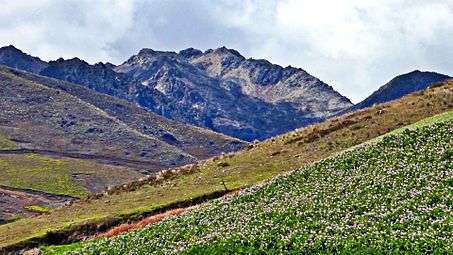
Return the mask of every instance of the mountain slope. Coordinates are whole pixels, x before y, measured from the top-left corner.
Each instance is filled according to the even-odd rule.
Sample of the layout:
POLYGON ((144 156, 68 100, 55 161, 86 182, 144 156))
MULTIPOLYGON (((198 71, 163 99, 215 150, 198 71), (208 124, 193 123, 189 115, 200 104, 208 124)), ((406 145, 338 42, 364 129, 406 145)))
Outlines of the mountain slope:
POLYGON ((10 196, 11 192, 3 192, 6 200, 2 201, 1 220, 5 220, 30 213, 26 206, 34 206, 36 201, 38 206, 54 207, 62 204, 57 200, 50 200, 39 193, 31 197, 26 192, 30 190, 56 196, 60 195, 71 196, 70 200, 96 192, 100 192, 108 187, 139 179, 156 171, 242 148, 246 144, 239 140, 196 127, 168 120, 130 103, 101 93, 97 93, 82 86, 7 68, 0 67, 0 171, 0 185, 18 190, 10 196))
POLYGON ((155 114, 128 102, 101 93, 97 93, 84 87, 54 79, 50 79, 46 77, 34 75, 22 72, 16 72, 17 76, 44 84, 48 87, 61 90, 78 98, 104 111, 109 115, 126 124, 133 129, 138 131, 143 134, 154 137, 164 142, 180 149, 199 159, 203 159, 224 152, 228 152, 240 149, 246 144, 243 141, 204 129, 197 127, 170 120, 155 114))
POLYGON ((451 154, 453 150, 453 120, 444 122, 386 137, 377 143, 365 145, 278 177, 266 183, 247 189, 232 197, 210 202, 192 209, 182 215, 159 222, 146 228, 115 237, 86 242, 70 247, 63 247, 61 255, 66 251, 87 254, 111 253, 116 254, 138 253, 143 254, 248 254, 262 252, 280 254, 295 253, 314 254, 327 253, 356 254, 423 253, 447 254, 453 251, 453 237, 451 233, 451 195, 449 191, 452 181, 451 154))
POLYGON ((302 167, 400 127, 413 123, 430 116, 453 110, 453 81, 448 81, 420 92, 414 93, 397 100, 340 117, 333 118, 327 121, 291 132, 250 146, 246 150, 214 158, 191 165, 164 172, 156 178, 150 178, 112 189, 102 196, 86 201, 77 201, 70 206, 66 206, 38 218, 23 219, 0 227, 0 247, 7 247, 11 250, 36 246, 36 242, 46 243, 47 238, 58 236, 67 241, 76 240, 98 230, 103 231, 110 226, 124 222, 129 222, 176 206, 186 206, 211 195, 226 193, 225 188, 231 190, 248 187, 266 180, 285 171, 302 167), (38 237, 34 243, 30 242, 30 237, 38 237), (52 236, 46 235, 46 231, 54 233, 52 236), (100 230, 95 226, 104 226, 100 230))
MULTIPOLYGON (((100 63, 91 65, 77 58, 66 60, 60 59, 47 63, 45 68, 35 73, 84 85, 94 90, 134 102, 164 117, 203 127, 248 141, 267 138, 318 121, 350 106, 350 101, 342 96, 331 87, 301 69, 289 67, 284 68, 270 63, 264 60, 246 59, 236 51, 222 47, 218 49, 203 52, 193 49, 184 50, 179 53, 155 51, 150 49, 144 49, 119 66, 100 63)), ((13 62, 10 66, 15 67, 13 62)))
POLYGON ((168 118, 180 120, 187 123, 191 123, 246 140, 261 139, 302 126, 317 120, 317 119, 300 113, 298 109, 286 103, 272 103, 246 95, 233 83, 210 76, 175 53, 169 52, 159 52, 148 49, 144 49, 123 64, 114 69, 128 77, 129 91, 134 91, 133 100, 153 111, 159 113, 168 118))
POLYGON ((11 140, 16 142, 19 148, 70 153, 91 156, 102 159, 117 158, 139 162, 144 164, 149 163, 150 168, 157 167, 169 166, 173 163, 180 164, 191 162, 194 158, 178 149, 153 137, 142 134, 114 118, 98 108, 60 90, 56 90, 38 83, 18 77, 8 70, 3 69, 0 78, 2 89, 0 105, 0 120, 2 124, 0 132, 11 140))
POLYGON ((240 148, 243 143, 238 140, 198 128, 167 120, 148 112, 125 101, 94 92, 80 86, 16 71, 0 68, 3 88, 1 109, 3 135, 7 134, 25 149, 35 149, 59 151, 71 153, 79 153, 109 156, 131 160, 155 162, 163 166, 190 162, 194 157, 189 155, 191 151, 198 157, 203 158, 240 148), (158 155, 162 157, 161 163, 154 158, 158 155), (40 136, 33 136, 38 132, 40 136))
POLYGON ((361 102, 353 106, 350 111, 352 111, 372 106, 372 105, 387 102, 396 99, 413 92, 417 91, 422 90, 435 83, 443 81, 451 78, 449 76, 433 72, 422 72, 417 70, 412 72, 405 74, 397 76, 374 92, 371 95, 361 102))

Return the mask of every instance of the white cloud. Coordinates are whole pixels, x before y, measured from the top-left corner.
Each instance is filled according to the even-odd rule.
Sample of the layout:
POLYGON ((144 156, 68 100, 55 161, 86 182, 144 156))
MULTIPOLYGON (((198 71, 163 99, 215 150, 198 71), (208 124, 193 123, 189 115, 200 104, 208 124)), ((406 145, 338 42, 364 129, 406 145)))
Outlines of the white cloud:
POLYGON ((133 2, 107 0, 94 2, 86 0, 80 1, 32 1, 21 0, 17 1, 0 1, 0 45, 12 44, 31 54, 40 56, 47 60, 62 57, 69 58, 77 56, 91 62, 110 59, 106 45, 110 42, 122 37, 132 25, 133 17, 133 2))
POLYGON ((36 1, 0 1, 0 45, 13 44, 29 53, 48 59, 77 56, 90 62, 105 61, 121 62, 143 47, 168 50, 178 50, 188 47, 206 49, 224 45, 235 48, 248 57, 265 58, 282 65, 300 66, 328 83, 345 95, 356 101, 363 98, 395 75, 418 69, 437 71, 452 75, 453 57, 453 0, 335 0, 319 0, 315 1, 303 0, 262 1, 254 0, 228 0, 210 1, 206 0, 140 1, 58 1, 54 0, 36 1))
POLYGON ((453 38, 453 1, 421 1, 399 0, 363 1, 355 0, 339 0, 335 1, 321 0, 314 1, 304 0, 278 1, 273 34, 278 34, 289 42, 282 45, 270 41, 271 46, 265 46, 265 52, 279 52, 279 48, 289 49, 274 56, 280 63, 285 62, 298 65, 311 71, 315 75, 325 80, 355 101, 361 99, 394 76, 398 74, 416 69, 428 69, 452 74, 453 58, 453 46, 448 38, 453 38), (433 58, 434 51, 440 51, 444 53, 433 58), (298 49, 297 44, 304 46, 298 49))

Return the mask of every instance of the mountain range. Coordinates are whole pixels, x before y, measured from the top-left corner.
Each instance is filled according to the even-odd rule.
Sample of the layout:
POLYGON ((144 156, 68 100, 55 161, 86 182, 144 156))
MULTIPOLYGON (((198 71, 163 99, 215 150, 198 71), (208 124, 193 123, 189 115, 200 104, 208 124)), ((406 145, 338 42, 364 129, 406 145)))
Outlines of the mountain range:
MULTIPOLYGON (((120 214, 135 213, 136 208, 122 207, 140 204, 140 208, 159 205, 153 197, 171 196, 175 201, 214 191, 224 191, 270 177, 281 171, 300 167, 303 161, 319 159, 328 155, 327 151, 344 149, 424 117, 451 110, 451 81, 449 76, 431 72, 415 71, 395 77, 363 101, 355 105, 328 85, 300 68, 279 66, 262 59, 245 58, 236 50, 223 47, 205 51, 189 48, 176 53, 143 49, 120 65, 105 63, 90 64, 78 58, 56 60, 47 62, 23 52, 13 46, 0 48, 0 174, 0 225, 15 221, 19 217, 39 215, 53 208, 79 201, 84 206, 100 196, 132 191, 128 199, 129 194, 113 203, 109 199, 102 203, 117 207, 108 209, 120 214), (412 92, 432 87, 417 94, 412 92), (153 185, 162 182, 157 190, 153 185), (302 129, 306 136, 299 136, 302 129)), ((101 210, 104 216, 112 215, 105 207, 96 205, 94 210, 101 210)), ((92 218, 88 211, 80 220, 92 218)))
POLYGON ((127 100, 166 118, 208 129, 247 141, 262 140, 304 126, 321 121, 335 115, 360 109, 395 99, 415 91, 423 89, 436 82, 447 80, 449 76, 432 72, 415 71, 396 77, 360 103, 354 105, 345 97, 337 92, 330 86, 300 68, 279 66, 262 59, 245 58, 238 51, 224 47, 202 51, 190 48, 177 52, 156 51, 144 48, 119 66, 109 63, 97 63, 92 65, 78 58, 66 59, 61 58, 54 61, 46 62, 27 54, 12 46, 0 48, 0 64, 33 73, 79 84, 95 91, 127 100))
POLYGON ((0 64, 46 76, 83 85, 93 90, 128 100, 164 117, 205 128, 244 140, 264 139, 312 123, 317 122, 351 106, 351 102, 328 85, 299 68, 278 66, 265 60, 247 59, 234 50, 223 47, 213 50, 201 51, 191 48, 178 52, 166 52, 143 49, 119 66, 108 63, 99 63, 92 65, 78 58, 65 60, 61 58, 55 61, 46 62, 26 54, 12 46, 0 48, 0 64))

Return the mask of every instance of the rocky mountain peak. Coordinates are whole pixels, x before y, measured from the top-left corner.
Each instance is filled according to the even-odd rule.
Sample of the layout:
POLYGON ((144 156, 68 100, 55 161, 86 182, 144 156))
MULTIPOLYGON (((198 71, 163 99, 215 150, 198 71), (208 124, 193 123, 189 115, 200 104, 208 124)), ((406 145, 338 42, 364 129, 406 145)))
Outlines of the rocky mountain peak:
POLYGON ((69 59, 65 59, 61 57, 54 61, 50 61, 49 64, 49 65, 60 64, 58 65, 73 66, 87 66, 90 64, 85 61, 80 59, 81 58, 76 57, 69 59))
POLYGON ((221 47, 216 49, 212 51, 212 53, 220 55, 232 55, 242 59, 245 59, 239 52, 233 49, 225 48, 227 47, 223 46, 221 47))
POLYGON ((240 53, 235 50, 224 47, 221 47, 214 50, 211 49, 204 52, 203 54, 191 59, 190 62, 202 70, 213 76, 221 76, 230 69, 238 67, 245 59, 240 53))
POLYGON ((191 59, 195 57, 197 57, 203 54, 204 53, 200 50, 193 48, 186 48, 188 49, 181 50, 178 54, 183 57, 187 59, 191 59))
POLYGON ((99 62, 97 63, 93 66, 98 66, 104 68, 108 68, 113 70, 113 69, 117 66, 109 62, 99 62))
POLYGON ((16 47, 12 45, 8 45, 8 46, 1 47, 0 50, 1 51, 7 51, 20 53, 24 54, 26 53, 24 53, 20 50, 16 48, 16 47))
POLYGON ((122 95, 121 86, 122 88, 121 74, 116 73, 110 66, 102 63, 98 63, 94 65, 89 64, 89 63, 76 57, 67 60, 60 58, 54 61, 50 61, 47 67, 40 72, 41 75, 85 85, 88 87, 97 91, 117 96, 122 95))
POLYGON ((137 55, 133 56, 134 57, 149 58, 167 56, 176 56, 177 54, 176 52, 170 51, 159 51, 147 48, 144 48, 140 50, 137 55))
POLYGON ((160 66, 166 63, 174 63, 180 61, 182 59, 176 52, 162 51, 157 51, 147 48, 143 48, 145 49, 140 50, 138 54, 134 55, 122 64, 114 68, 115 72, 125 73, 130 72, 134 70, 143 70, 151 68, 154 70, 156 66, 160 66))

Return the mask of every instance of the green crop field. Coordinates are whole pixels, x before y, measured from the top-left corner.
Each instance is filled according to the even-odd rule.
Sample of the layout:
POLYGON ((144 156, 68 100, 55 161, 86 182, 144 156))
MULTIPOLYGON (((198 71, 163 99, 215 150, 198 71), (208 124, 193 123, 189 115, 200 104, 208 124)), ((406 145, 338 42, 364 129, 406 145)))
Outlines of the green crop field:
POLYGON ((320 254, 324 253, 363 254, 412 253, 449 254, 453 253, 453 216, 452 212, 453 194, 453 121, 449 120, 413 129, 407 129, 397 134, 389 135, 377 142, 361 146, 295 171, 277 177, 266 183, 244 190, 238 195, 200 205, 184 214, 120 236, 70 245, 44 248, 45 254, 59 254, 65 252, 72 254, 280 254, 320 254))

